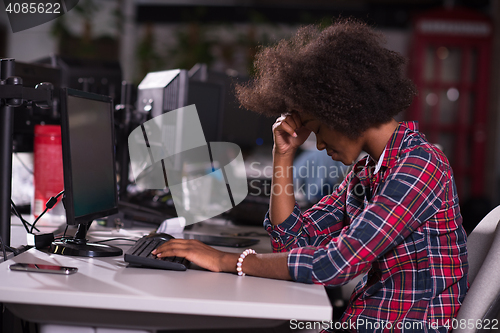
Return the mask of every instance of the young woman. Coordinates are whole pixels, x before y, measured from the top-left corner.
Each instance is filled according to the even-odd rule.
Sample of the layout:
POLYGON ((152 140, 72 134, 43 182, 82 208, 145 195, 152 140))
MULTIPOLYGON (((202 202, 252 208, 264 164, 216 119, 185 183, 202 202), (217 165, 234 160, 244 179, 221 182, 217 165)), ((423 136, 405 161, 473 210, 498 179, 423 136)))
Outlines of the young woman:
POLYGON ((264 224, 271 237, 274 254, 255 254, 246 252, 237 267, 239 255, 217 251, 196 241, 173 240, 159 247, 156 252, 160 256, 182 256, 209 270, 244 273, 256 276, 328 285, 342 285, 362 273, 363 277, 354 292, 342 319, 358 332, 387 331, 422 332, 447 332, 467 291, 467 265, 466 235, 463 228, 452 170, 446 156, 419 134, 416 123, 398 123, 393 118, 409 106, 416 91, 414 84, 403 75, 404 57, 381 46, 382 37, 364 24, 344 19, 323 30, 312 26, 303 28, 290 40, 282 41, 275 46, 261 49, 255 63, 257 76, 250 84, 237 87, 238 97, 243 107, 269 115, 281 115, 273 126, 274 140, 274 173, 270 207, 264 224), (353 163, 362 151, 369 154, 354 165, 352 171, 336 191, 305 212, 301 212, 295 201, 291 168, 296 150, 307 138, 311 131, 316 134, 318 150, 324 150, 334 159, 348 165, 353 163))

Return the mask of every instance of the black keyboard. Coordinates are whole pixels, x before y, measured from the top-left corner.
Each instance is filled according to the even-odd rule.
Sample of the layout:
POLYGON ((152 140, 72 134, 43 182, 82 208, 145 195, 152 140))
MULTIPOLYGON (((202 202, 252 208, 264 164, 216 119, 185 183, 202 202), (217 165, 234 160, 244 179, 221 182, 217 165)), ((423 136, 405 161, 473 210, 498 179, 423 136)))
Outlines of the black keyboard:
POLYGON ((158 258, 151 253, 155 248, 167 241, 174 238, 173 236, 166 234, 154 234, 152 235, 144 236, 136 242, 136 244, 127 251, 124 256, 124 260, 129 263, 131 267, 142 267, 155 268, 184 271, 189 267, 190 262, 184 258, 180 257, 164 257, 158 258))

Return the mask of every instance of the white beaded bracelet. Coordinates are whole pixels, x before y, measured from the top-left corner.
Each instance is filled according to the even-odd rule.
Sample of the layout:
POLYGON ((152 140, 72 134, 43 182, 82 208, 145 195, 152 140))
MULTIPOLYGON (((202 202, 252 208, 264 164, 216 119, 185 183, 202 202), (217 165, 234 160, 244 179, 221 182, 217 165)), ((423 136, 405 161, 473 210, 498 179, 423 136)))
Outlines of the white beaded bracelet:
POLYGON ((238 276, 243 276, 247 275, 242 271, 242 265, 243 261, 247 255, 252 254, 258 254, 252 249, 245 249, 247 250, 243 251, 238 259, 237 265, 236 269, 238 273, 238 276))

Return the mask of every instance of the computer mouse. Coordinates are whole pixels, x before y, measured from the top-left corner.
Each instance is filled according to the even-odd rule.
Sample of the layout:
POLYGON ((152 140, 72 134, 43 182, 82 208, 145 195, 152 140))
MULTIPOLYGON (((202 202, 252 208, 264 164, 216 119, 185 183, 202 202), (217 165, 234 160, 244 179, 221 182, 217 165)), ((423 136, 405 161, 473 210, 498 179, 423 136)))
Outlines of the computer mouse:
POLYGON ((166 241, 171 239, 175 239, 176 238, 170 235, 171 234, 163 233, 152 233, 147 236, 147 237, 154 238, 160 238, 166 240, 166 241))

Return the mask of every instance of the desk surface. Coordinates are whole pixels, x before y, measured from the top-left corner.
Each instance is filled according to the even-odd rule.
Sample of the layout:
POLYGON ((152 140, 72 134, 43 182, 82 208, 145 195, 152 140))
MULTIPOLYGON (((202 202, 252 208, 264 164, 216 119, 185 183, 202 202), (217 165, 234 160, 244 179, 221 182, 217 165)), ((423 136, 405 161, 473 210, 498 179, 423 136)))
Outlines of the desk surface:
POLYGON ((17 315, 25 319, 35 321, 45 320, 62 323, 75 320, 78 311, 85 313, 92 310, 89 316, 115 311, 132 314, 143 313, 162 315, 154 320, 146 316, 141 316, 155 327, 163 326, 168 327, 156 321, 167 318, 164 314, 205 317, 249 318, 269 320, 287 320, 291 319, 316 321, 331 320, 332 308, 323 286, 260 278, 249 276, 239 277, 235 274, 211 272, 191 269, 183 272, 138 268, 128 268, 122 257, 100 258, 69 257, 51 254, 32 249, 0 264, 0 301, 6 304, 17 315), (10 271, 8 266, 15 262, 41 263, 78 267, 78 273, 68 276, 49 274, 18 272, 10 271), (42 309, 52 309, 51 313, 45 313, 42 309))

